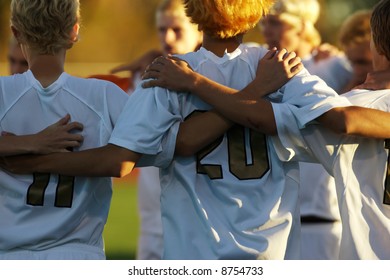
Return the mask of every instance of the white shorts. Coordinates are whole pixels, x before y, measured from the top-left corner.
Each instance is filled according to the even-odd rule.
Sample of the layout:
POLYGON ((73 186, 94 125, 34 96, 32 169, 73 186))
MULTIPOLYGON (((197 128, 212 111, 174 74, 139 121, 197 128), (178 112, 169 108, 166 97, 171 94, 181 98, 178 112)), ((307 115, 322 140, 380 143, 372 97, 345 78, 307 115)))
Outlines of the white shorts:
POLYGON ((301 228, 301 259, 308 260, 335 260, 339 259, 339 255, 341 235, 341 224, 340 220, 335 222, 321 223, 302 223, 301 228))
POLYGON ((163 236, 159 234, 143 233, 141 233, 139 239, 137 251, 137 259, 140 260, 161 260, 163 251, 163 236))
POLYGON ((7 251, 0 251, 0 260, 104 260, 106 259, 104 251, 100 248, 83 244, 68 244, 58 247, 45 250, 24 250, 20 249, 7 251))

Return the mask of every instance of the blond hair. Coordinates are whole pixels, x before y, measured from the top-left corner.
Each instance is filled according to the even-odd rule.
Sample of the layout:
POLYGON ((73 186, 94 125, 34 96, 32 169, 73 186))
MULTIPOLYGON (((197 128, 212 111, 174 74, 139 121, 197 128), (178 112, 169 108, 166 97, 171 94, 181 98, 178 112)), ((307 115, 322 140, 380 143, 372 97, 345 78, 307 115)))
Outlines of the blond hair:
POLYGON ((284 20, 288 22, 295 23, 297 20, 312 24, 313 26, 317 21, 320 14, 320 6, 318 0, 277 0, 271 8, 269 13, 273 15, 277 15, 281 17, 281 18, 285 17, 284 20))
POLYGON ((69 49, 78 38, 72 34, 73 28, 78 23, 80 15, 79 12, 79 0, 12 0, 11 5, 11 25, 17 30, 19 34, 18 38, 19 42, 27 44, 30 48, 33 48, 41 54, 55 54, 62 49, 69 49))
POLYGON ((320 13, 320 3, 316 0, 277 0, 274 5, 270 9, 269 14, 277 16, 281 20, 288 25, 294 28, 302 29, 302 39, 309 43, 313 47, 318 47, 321 42, 321 37, 318 31, 315 26, 315 24, 318 20, 320 13))
POLYGON ((371 29, 370 25, 371 11, 369 10, 361 10, 356 12, 350 16, 345 20, 340 28, 339 35, 339 40, 342 47, 344 48, 355 45, 370 41, 371 35, 371 29))
POLYGON ((157 13, 161 13, 177 15, 181 15, 186 16, 183 1, 181 0, 162 0, 158 6, 156 11, 157 13))
POLYGON ((273 4, 273 0, 184 0, 187 16, 189 16, 192 22, 198 24, 200 30, 210 36, 223 39, 233 37, 242 34, 255 27, 263 15, 267 13, 269 8, 273 4))
POLYGON ((390 13, 389 14, 390 8, 390 0, 381 0, 374 8, 372 14, 370 24, 371 22, 372 37, 376 48, 379 54, 384 55, 390 61, 390 13))
POLYGON ((311 24, 305 24, 305 27, 303 31, 302 38, 302 39, 308 43, 314 48, 319 47, 322 41, 321 36, 318 30, 311 24))

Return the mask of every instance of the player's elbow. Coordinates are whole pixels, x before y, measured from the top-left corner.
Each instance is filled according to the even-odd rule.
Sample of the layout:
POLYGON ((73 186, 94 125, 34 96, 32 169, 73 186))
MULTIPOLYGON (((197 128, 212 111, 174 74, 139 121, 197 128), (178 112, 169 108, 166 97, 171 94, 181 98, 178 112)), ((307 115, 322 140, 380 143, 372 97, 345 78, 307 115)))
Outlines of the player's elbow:
POLYGON ((271 103, 267 101, 261 100, 254 103, 252 107, 251 105, 246 112, 246 121, 249 127, 264 134, 269 135, 277 135, 277 128, 273 109, 271 103))
POLYGON ((249 127, 255 130, 265 134, 268 135, 276 135, 277 133, 277 128, 274 117, 272 116, 268 118, 259 118, 255 116, 256 117, 250 118, 248 118, 249 127))
POLYGON ((179 136, 176 142, 175 155, 180 156, 186 157, 191 156, 197 153, 199 150, 198 146, 190 144, 192 143, 192 141, 188 141, 184 138, 179 136))
POLYGON ((120 163, 112 165, 112 167, 109 172, 110 172, 110 177, 122 178, 131 173, 134 167, 134 163, 132 162, 120 162, 120 163))
POLYGON ((141 156, 140 154, 134 152, 124 148, 113 145, 107 145, 106 152, 102 158, 102 162, 104 166, 108 169, 108 176, 113 177, 122 178, 131 173, 136 163, 141 156))
POLYGON ((353 107, 337 107, 339 108, 334 108, 326 113, 318 119, 329 129, 336 133, 341 134, 355 134, 358 128, 352 114, 354 112, 349 109, 353 107))

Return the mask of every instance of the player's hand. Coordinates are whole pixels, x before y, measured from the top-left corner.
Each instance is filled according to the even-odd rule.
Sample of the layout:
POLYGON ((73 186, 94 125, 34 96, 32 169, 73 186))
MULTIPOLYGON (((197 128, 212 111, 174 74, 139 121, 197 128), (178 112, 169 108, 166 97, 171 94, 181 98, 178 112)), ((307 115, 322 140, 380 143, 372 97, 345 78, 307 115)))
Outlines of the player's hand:
POLYGON ((273 48, 259 61, 255 80, 252 83, 257 85, 264 90, 259 92, 271 93, 275 91, 281 87, 293 77, 303 69, 300 57, 297 56, 295 52, 288 53, 286 49, 283 49, 279 51, 275 48, 273 48))
POLYGON ((72 148, 79 147, 83 141, 83 137, 80 133, 75 133, 83 130, 83 124, 76 122, 70 122, 70 115, 68 114, 57 122, 49 126, 40 132, 34 135, 31 135, 31 141, 32 149, 33 153, 38 154, 46 154, 56 152, 69 152, 72 148))
POLYGON ((364 89, 373 90, 390 89, 390 72, 389 70, 385 70, 383 71, 377 71, 368 73, 366 79, 364 83, 360 85, 355 87, 355 89, 364 89))
POLYGON ((313 59, 314 57, 315 62, 319 62, 319 61, 327 59, 331 57, 336 56, 341 54, 341 51, 335 46, 328 43, 324 43, 315 49, 313 59))
POLYGON ((143 80, 152 79, 142 83, 143 88, 147 88, 157 86, 169 89, 178 92, 191 92, 191 87, 194 83, 194 72, 188 64, 187 62, 176 57, 170 56, 166 57, 160 56, 154 60, 152 64, 148 66, 142 77, 143 80))

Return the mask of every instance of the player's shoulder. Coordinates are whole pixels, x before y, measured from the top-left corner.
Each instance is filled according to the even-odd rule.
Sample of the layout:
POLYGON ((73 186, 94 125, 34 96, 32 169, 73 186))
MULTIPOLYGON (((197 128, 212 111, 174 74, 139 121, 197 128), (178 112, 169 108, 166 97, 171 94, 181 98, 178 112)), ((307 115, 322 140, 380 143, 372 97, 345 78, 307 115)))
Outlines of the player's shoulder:
POLYGON ((23 73, 21 74, 17 74, 6 76, 4 76, 0 77, 0 93, 8 97, 6 98, 8 99, 12 98, 14 99, 18 99, 20 95, 25 93, 33 86, 33 82, 32 81, 29 77, 28 73, 23 73), (12 92, 12 94, 8 93, 12 92))
POLYGON ((96 78, 80 77, 68 75, 67 83, 63 85, 67 89, 73 92, 92 92, 95 94, 118 93, 122 95, 127 96, 126 92, 125 92, 117 85, 113 82, 108 80, 100 79, 96 78))
POLYGON ((390 105, 390 89, 376 90, 374 91, 362 89, 355 89, 341 95, 346 97, 351 103, 355 105, 378 109, 386 111, 389 111, 390 105))
POLYGON ((262 57, 269 51, 266 47, 266 46, 259 44, 255 42, 245 42, 240 45, 240 48, 243 53, 246 53, 250 55, 254 55, 262 57))

